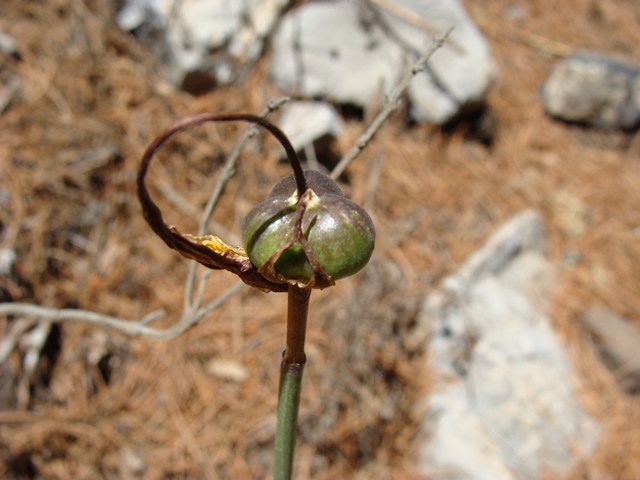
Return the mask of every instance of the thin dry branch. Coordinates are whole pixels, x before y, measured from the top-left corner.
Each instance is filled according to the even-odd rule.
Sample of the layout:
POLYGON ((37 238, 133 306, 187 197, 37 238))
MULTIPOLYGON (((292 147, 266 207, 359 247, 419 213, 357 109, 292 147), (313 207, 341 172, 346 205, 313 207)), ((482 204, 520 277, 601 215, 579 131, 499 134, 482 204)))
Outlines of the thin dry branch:
MULTIPOLYGON (((196 310, 187 310, 178 322, 166 329, 159 329, 153 328, 147 325, 162 316, 165 312, 161 310, 151 313, 139 321, 128 321, 120 318, 85 310, 73 309, 60 309, 44 307, 25 303, 6 303, 0 304, 0 316, 8 316, 31 317, 36 318, 40 321, 55 322, 82 322, 113 328, 123 333, 133 336, 144 336, 159 340, 170 340, 180 335, 198 323, 206 316, 224 304, 230 297, 234 295, 245 285, 241 282, 237 282, 221 295, 203 307, 196 310)), ((0 344, 0 350, 4 350, 3 344, 0 344)))
POLYGON ((11 352, 18 344, 22 335, 33 327, 36 322, 32 319, 22 318, 17 321, 12 323, 7 329, 7 331, 4 337, 0 343, 0 363, 3 363, 8 357, 11 352))
POLYGON ((394 111, 398 109, 400 104, 400 98, 408 87, 413 77, 426 70, 426 64, 433 54, 442 46, 449 36, 453 28, 451 28, 440 36, 435 38, 429 48, 418 59, 414 64, 411 69, 392 90, 386 99, 384 108, 380 112, 357 140, 354 145, 340 161, 333 170, 331 174, 331 178, 336 179, 342 174, 347 167, 362 151, 369 143, 374 136, 394 111))
MULTIPOLYGON (((421 29, 430 35, 435 36, 441 32, 438 29, 432 25, 417 13, 390 0, 368 0, 369 2, 377 7, 386 11, 397 18, 417 27, 421 29)), ((448 44, 458 52, 464 52, 463 46, 449 38, 448 44)))

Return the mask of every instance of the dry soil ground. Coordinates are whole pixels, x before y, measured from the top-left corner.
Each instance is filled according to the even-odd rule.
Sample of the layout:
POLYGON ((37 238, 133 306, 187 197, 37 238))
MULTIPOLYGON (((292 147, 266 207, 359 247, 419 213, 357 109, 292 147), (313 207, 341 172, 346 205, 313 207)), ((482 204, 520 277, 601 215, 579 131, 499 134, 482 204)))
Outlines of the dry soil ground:
MULTIPOLYGON (((541 211, 549 232, 549 257, 562 267, 552 317, 581 378, 580 396, 605 429, 597 453, 574 471, 574 478, 640 478, 640 404, 620 391, 614 378, 599 362, 576 319, 590 305, 603 304, 640 323, 640 139, 632 134, 604 133, 559 123, 544 116, 537 92, 553 64, 572 50, 591 49, 640 60, 640 6, 636 0, 496 1, 467 3, 471 15, 487 36, 502 74, 488 100, 497 125, 494 145, 487 147, 470 138, 464 125, 447 134, 428 126, 407 126, 397 114, 349 170, 348 194, 370 210, 379 231, 374 261, 362 273, 312 297, 306 379, 301 410, 298 462, 300 478, 410 478, 419 415, 411 405, 430 388, 422 349, 412 336, 418 300, 476 249, 497 225, 526 207, 541 211), (380 181, 371 189, 373 164, 382 158, 380 181)), ((0 81, 19 83, 19 89, 0 116, 0 248, 14 248, 19 260, 12 275, 0 278, 2 301, 25 301, 53 307, 78 307, 134 320, 163 307, 167 326, 181 312, 187 263, 153 236, 141 217, 133 186, 140 154, 156 133, 181 115, 203 111, 258 112, 279 94, 270 83, 265 60, 243 82, 196 97, 168 90, 148 50, 113 24, 113 0, 3 0, 0 4, 0 29, 15 38, 20 58, 0 56, 0 81)), ((17 350, 2 370, 0 426, 0 477, 57 479, 132 478, 269 478, 279 357, 283 345, 285 297, 245 289, 202 323, 178 339, 164 343, 81 324, 62 323, 53 329, 34 378, 25 380, 17 350), (246 369, 246 381, 231 381, 208 371, 210 360, 246 369)), ((151 181, 169 218, 184 231, 195 231, 198 216, 221 165, 244 127, 239 126, 207 127, 180 137, 155 166, 151 181), (180 201, 165 199, 168 191, 180 192, 180 201)), ((240 220, 287 171, 272 141, 262 137, 246 151, 215 215, 220 236, 237 239, 240 220)), ((212 298, 235 280, 225 272, 213 273, 205 296, 212 298)), ((354 118, 336 147, 344 153, 364 127, 354 118)), ((5 335, 11 322, 0 319, 5 335)))

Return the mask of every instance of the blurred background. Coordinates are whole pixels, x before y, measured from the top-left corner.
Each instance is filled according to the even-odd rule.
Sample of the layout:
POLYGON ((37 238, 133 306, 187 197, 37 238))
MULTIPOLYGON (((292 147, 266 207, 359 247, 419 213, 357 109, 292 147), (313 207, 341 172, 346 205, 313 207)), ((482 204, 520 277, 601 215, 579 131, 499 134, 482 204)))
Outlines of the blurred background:
MULTIPOLYGON (((485 38, 498 73, 483 99, 481 113, 453 118, 443 126, 413 121, 405 103, 340 179, 346 194, 369 210, 378 233, 374 258, 362 272, 312 296, 307 344, 308 361, 301 404, 297 465, 299 478, 419 479, 415 464, 423 412, 418 407, 431 388, 424 341, 416 341, 417 314, 421 300, 470 256, 500 224, 525 208, 535 208, 545 221, 549 260, 558 266, 558 282, 548 314, 579 378, 578 395, 583 406, 603 427, 594 455, 578 464, 568 478, 640 478, 640 403, 597 354, 597 340, 579 320, 591 307, 604 307, 640 326, 640 139, 634 129, 601 129, 559 121, 546 115, 539 94, 554 65, 576 51, 591 50, 640 62, 640 6, 633 0, 495 1, 464 3, 468 15, 485 38)), ((0 243, 5 267, 0 272, 0 302, 28 302, 49 307, 86 309, 134 321, 159 308, 168 313, 153 325, 168 326, 181 315, 188 263, 152 233, 141 216, 134 188, 138 161, 147 144, 164 128, 183 115, 205 111, 258 113, 284 93, 274 82, 269 41, 261 55, 229 81, 185 89, 168 74, 166 61, 153 46, 153 27, 122 29, 115 23, 124 3, 111 0, 1 1, 0 26, 4 45, 0 54, 0 243)), ((244 288, 205 320, 175 340, 162 342, 80 323, 53 323, 37 351, 35 369, 24 369, 30 340, 17 341, 0 366, 0 477, 7 478, 87 479, 94 478, 270 478, 279 361, 284 343, 286 296, 244 288)), ((247 126, 233 124, 201 127, 180 135, 165 148, 152 168, 149 182, 167 221, 192 234, 222 165, 247 126)), ((276 143, 260 134, 245 150, 213 216, 212 232, 231 243, 239 243, 241 220, 289 170, 276 143)), ((351 147, 379 106, 363 108, 332 102, 343 123, 327 157, 339 157, 351 147)), ((228 272, 212 272, 204 298, 212 299, 236 280, 228 272)), ((5 339, 17 318, 0 318, 0 330, 5 339)), ((311 2, 293 2, 284 13, 311 2)))

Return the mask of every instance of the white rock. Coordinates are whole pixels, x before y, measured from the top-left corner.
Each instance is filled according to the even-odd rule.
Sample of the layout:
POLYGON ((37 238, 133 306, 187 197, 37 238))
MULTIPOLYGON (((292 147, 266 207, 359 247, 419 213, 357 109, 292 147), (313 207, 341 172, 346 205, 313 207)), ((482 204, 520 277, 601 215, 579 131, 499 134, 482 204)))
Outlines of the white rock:
POLYGON ((540 214, 533 210, 525 210, 500 227, 491 237, 482 248, 470 256, 461 268, 455 274, 448 277, 443 281, 443 287, 451 292, 462 294, 481 278, 498 274, 502 271, 520 254, 526 251, 537 252, 543 255, 546 253, 546 235, 540 214))
POLYGON ((285 16, 275 34, 272 42, 273 50, 271 69, 274 79, 280 88, 287 92, 299 93, 311 98, 320 97, 340 103, 349 103, 365 107, 382 96, 383 92, 389 90, 398 78, 403 66, 408 65, 401 47, 388 40, 378 26, 366 32, 362 29, 358 10, 352 1, 337 1, 333 2, 315 2, 304 5, 285 16))
POLYGON ((8 34, 4 32, 0 31, 0 52, 5 54, 14 56, 18 54, 16 44, 14 38, 8 34))
POLYGON ((14 249, 10 248, 2 248, 0 251, 0 276, 8 276, 11 272, 13 266, 16 262, 18 258, 16 253, 14 249))
POLYGON ((594 334, 594 343, 597 347, 604 364, 609 367, 616 376, 620 384, 627 392, 636 394, 640 392, 640 353, 638 349, 640 342, 640 326, 630 320, 603 306, 595 306, 588 309, 580 319, 584 326, 594 334))
POLYGON ((339 137, 343 129, 343 123, 337 111, 329 104, 322 102, 300 101, 286 104, 282 109, 280 120, 280 128, 286 133, 294 148, 299 151, 310 145, 314 142, 327 136, 335 138, 339 137))
POLYGON ((147 468, 147 464, 143 456, 130 447, 123 447, 120 452, 120 462, 119 469, 121 478, 138 478, 143 475, 147 468))
MULTIPOLYGON (((408 92, 411 103, 411 116, 415 121, 442 124, 458 113, 461 106, 482 101, 497 77, 497 67, 491 56, 488 42, 467 14, 461 2, 457 0, 393 0, 392 3, 413 14, 424 22, 435 32, 443 32, 454 26, 448 42, 429 61, 428 75, 419 75, 412 81, 408 92)), ((393 33, 417 57, 430 44, 430 36, 422 29, 399 18, 383 8, 379 10, 393 33)))
POLYGON ((464 105, 481 101, 497 75, 497 68, 490 55, 487 42, 466 14, 458 0, 439 1, 433 0, 374 0, 373 18, 368 18, 358 2, 346 0, 306 4, 285 16, 274 37, 271 70, 275 81, 284 91, 311 97, 322 97, 334 102, 355 104, 366 109, 379 104, 383 97, 431 43, 432 35, 424 30, 426 24, 432 32, 443 32, 451 27, 455 27, 448 43, 432 57, 427 72, 414 78, 408 92, 413 120, 421 122, 444 123, 452 118, 464 105), (409 17, 417 26, 404 19, 409 17))
POLYGON ((175 86, 184 86, 190 75, 205 86, 212 86, 216 83, 230 83, 247 70, 261 55, 265 38, 269 34, 281 12, 291 0, 253 0, 237 1, 215 0, 128 0, 116 19, 122 30, 132 30, 148 23, 161 31, 161 38, 154 44, 160 56, 165 57, 169 78, 175 86))
POLYGON ((422 474, 437 476, 439 472, 447 472, 446 478, 465 479, 537 479, 543 474, 559 477, 569 472, 577 459, 588 456, 595 446, 600 427, 583 411, 574 391, 576 380, 560 344, 543 309, 547 299, 540 298, 552 283, 553 269, 544 257, 544 240, 539 216, 530 210, 518 216, 499 230, 478 253, 471 256, 458 273, 443 282, 443 286, 425 299, 419 319, 429 332, 429 349, 428 366, 436 382, 435 390, 427 400, 429 412, 423 425, 430 439, 422 448, 419 468, 422 474))
POLYGON ((226 380, 238 383, 244 382, 248 378, 249 373, 246 367, 237 361, 216 359, 211 359, 206 366, 206 371, 214 377, 224 380, 226 380))
POLYGON ((131 31, 139 27, 147 21, 152 20, 158 21, 161 17, 159 12, 160 8, 159 2, 152 0, 128 0, 123 6, 116 16, 116 22, 119 28, 125 31, 131 31))

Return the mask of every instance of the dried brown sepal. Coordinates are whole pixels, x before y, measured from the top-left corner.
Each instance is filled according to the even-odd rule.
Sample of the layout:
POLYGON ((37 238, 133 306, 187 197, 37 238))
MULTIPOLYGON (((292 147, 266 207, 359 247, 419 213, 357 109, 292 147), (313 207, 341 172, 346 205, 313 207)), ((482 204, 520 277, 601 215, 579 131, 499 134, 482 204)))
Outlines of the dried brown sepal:
MULTIPOLYGON (((229 271, 236 274, 247 284, 265 291, 287 292, 288 283, 266 278, 251 263, 243 248, 228 245, 214 235, 201 237, 182 234, 175 227, 165 223, 159 207, 153 202, 146 186, 145 181, 151 160, 156 152, 165 142, 178 133, 194 126, 210 122, 224 122, 243 121, 257 124, 266 129, 279 140, 289 157, 295 157, 295 152, 282 131, 269 122, 260 117, 247 114, 212 114, 206 113, 185 117, 168 128, 155 138, 143 154, 137 177, 137 185, 138 197, 142 207, 143 216, 153 231, 171 248, 177 251, 186 258, 194 260, 209 268, 229 271)), ((300 166, 292 163, 292 169, 300 171, 296 178, 298 191, 307 191, 307 185, 300 166)))

